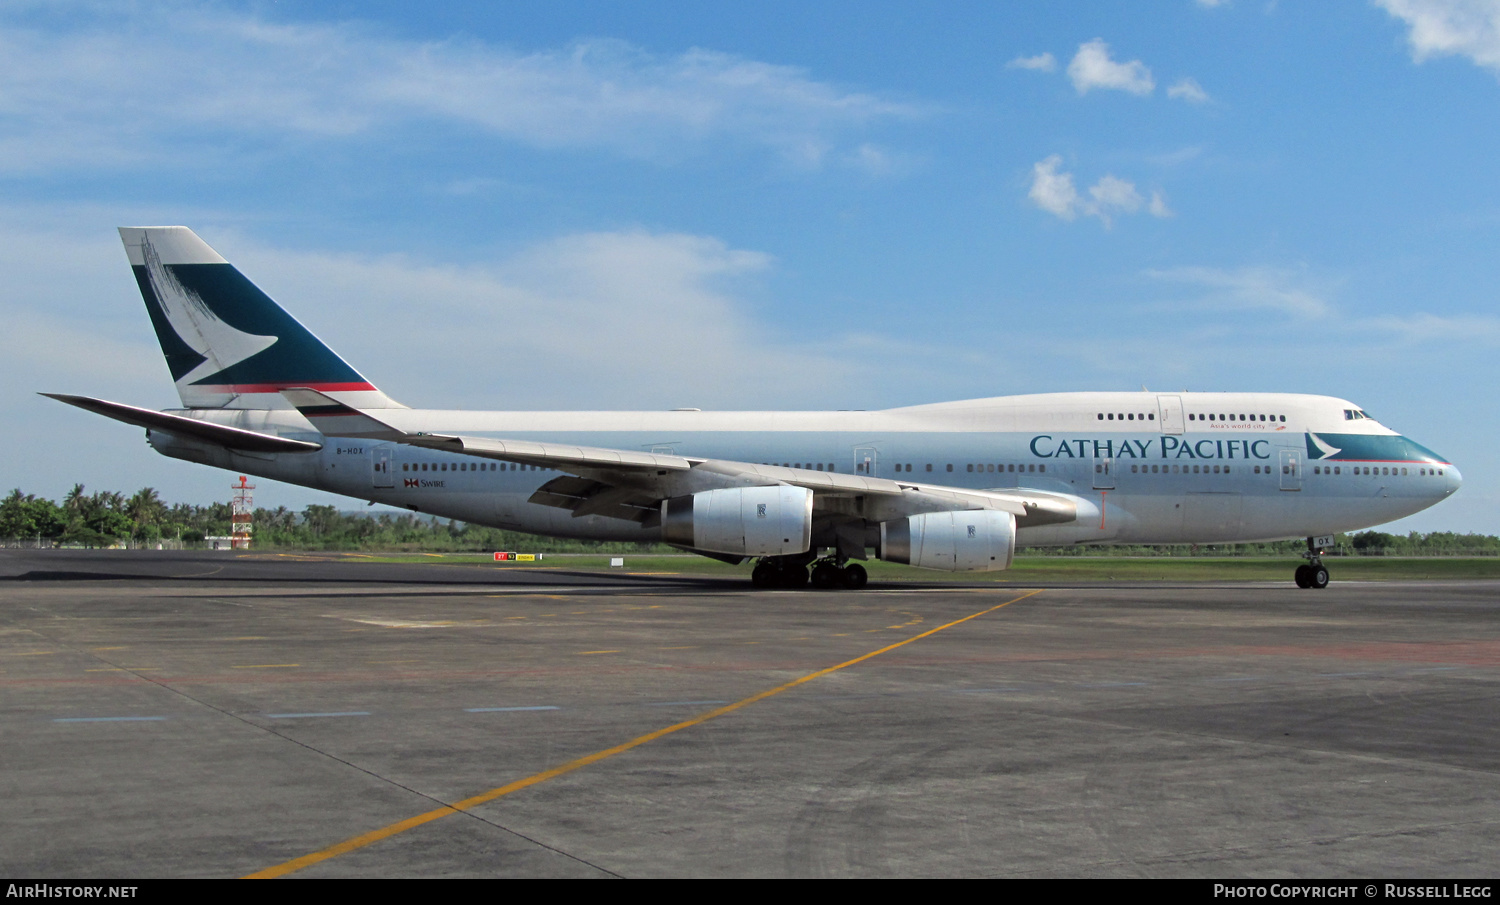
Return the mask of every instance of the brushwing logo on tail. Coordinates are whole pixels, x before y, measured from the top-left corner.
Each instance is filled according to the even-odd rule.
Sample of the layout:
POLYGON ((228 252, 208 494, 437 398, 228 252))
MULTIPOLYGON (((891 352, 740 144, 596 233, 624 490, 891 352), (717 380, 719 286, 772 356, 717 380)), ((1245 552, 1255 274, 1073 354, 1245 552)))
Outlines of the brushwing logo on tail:
POLYGON ((148 280, 167 320, 182 341, 206 359, 178 380, 178 384, 191 384, 227 369, 269 348, 278 341, 278 336, 259 336, 236 329, 221 319, 196 292, 184 286, 163 264, 148 239, 142 239, 142 250, 148 280))

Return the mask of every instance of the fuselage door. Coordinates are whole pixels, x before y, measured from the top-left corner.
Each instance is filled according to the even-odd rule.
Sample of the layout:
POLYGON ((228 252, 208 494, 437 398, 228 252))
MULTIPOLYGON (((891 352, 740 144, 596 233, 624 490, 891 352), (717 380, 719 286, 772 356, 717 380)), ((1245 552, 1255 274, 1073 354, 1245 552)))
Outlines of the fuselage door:
POLYGON ((863 447, 854 449, 854 473, 858 475, 875 476, 877 463, 877 449, 870 447, 863 447))
POLYGON ((394 487, 393 464, 393 450, 388 447, 377 447, 372 450, 372 487, 377 488, 390 488, 394 487))
POLYGON ((1094 466, 1093 483, 1094 489, 1114 489, 1116 485, 1114 471, 1115 461, 1113 457, 1095 455, 1093 462, 1094 466))
POLYGON ((1161 432, 1165 434, 1182 434, 1184 430, 1184 420, 1181 396, 1158 396, 1159 412, 1158 414, 1161 432))
POLYGON ((1302 487, 1302 451, 1294 448, 1284 448, 1279 450, 1280 466, 1280 489, 1284 491, 1300 491, 1302 487))

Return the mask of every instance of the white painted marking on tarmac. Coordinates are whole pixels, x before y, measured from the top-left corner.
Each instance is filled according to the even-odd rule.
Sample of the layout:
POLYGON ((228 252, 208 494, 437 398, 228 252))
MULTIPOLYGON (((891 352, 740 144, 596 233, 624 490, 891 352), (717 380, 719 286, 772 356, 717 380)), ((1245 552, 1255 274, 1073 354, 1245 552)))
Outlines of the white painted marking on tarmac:
POLYGON ((314 712, 310 713, 294 713, 266 714, 267 718, 276 719, 288 719, 311 718, 336 717, 369 716, 371 712, 314 712))
POLYGON ((335 616, 329 616, 325 618, 336 618, 358 623, 390 628, 446 628, 456 626, 460 624, 452 621, 419 621, 379 618, 366 618, 335 616))
POLYGON ((53 722, 65 723, 88 722, 120 722, 143 721, 163 721, 169 718, 165 716, 109 716, 101 717, 54 718, 53 722))
POLYGON ((560 707, 551 705, 539 705, 535 706, 521 706, 505 707, 483 708, 465 708, 465 712, 476 713, 509 712, 550 711, 560 710, 560 707))

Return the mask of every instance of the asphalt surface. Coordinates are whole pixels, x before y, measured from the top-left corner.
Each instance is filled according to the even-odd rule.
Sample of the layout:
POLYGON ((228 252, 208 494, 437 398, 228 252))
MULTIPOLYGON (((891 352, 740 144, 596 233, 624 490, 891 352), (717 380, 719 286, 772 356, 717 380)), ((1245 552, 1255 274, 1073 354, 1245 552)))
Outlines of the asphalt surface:
POLYGON ((1335 583, 1323 591, 1236 583, 1026 588, 996 583, 871 586, 867 591, 753 591, 747 583, 648 575, 338 562, 261 555, 1 550, 0 564, 0 873, 31 878, 435 876, 813 876, 1492 877, 1500 873, 1500 582, 1335 583))

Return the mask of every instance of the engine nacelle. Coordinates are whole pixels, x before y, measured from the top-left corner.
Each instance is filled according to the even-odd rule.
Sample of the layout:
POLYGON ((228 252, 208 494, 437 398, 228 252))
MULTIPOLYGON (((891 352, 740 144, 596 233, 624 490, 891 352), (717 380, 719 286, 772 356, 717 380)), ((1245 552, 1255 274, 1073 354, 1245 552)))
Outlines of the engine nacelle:
POLYGON ((1015 548, 1016 520, 1011 513, 994 510, 973 510, 930 513, 881 522, 879 557, 883 560, 943 571, 998 571, 1011 567, 1015 548))
POLYGON ((663 542, 705 551, 752 556, 792 555, 807 552, 811 543, 813 493, 810 489, 783 485, 708 490, 663 501, 661 529, 663 542))

